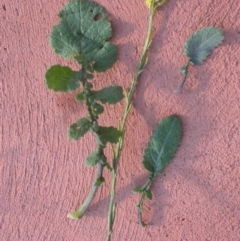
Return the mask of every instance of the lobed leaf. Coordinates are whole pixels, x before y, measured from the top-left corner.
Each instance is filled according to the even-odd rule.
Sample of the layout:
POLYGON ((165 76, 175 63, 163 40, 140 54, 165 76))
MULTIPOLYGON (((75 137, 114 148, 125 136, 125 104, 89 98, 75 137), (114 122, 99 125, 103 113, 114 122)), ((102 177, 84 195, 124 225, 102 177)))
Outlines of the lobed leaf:
POLYGON ((122 87, 120 86, 111 86, 107 87, 102 89, 103 90, 95 91, 91 97, 92 98, 95 100, 98 100, 105 104, 106 103, 110 104, 114 104, 120 101, 124 98, 123 91, 122 87))
POLYGON ((207 57, 215 47, 222 43, 224 37, 222 32, 220 29, 213 27, 205 27, 196 32, 187 39, 184 46, 184 51, 185 55, 189 58, 191 63, 195 65, 202 63, 207 57))
POLYGON ((69 127, 69 131, 68 133, 69 137, 75 140, 77 140, 89 131, 92 125, 92 123, 89 117, 85 117, 80 119, 75 123, 73 124, 69 127))
POLYGON ((96 165, 99 160, 100 156, 98 151, 96 151, 98 150, 94 151, 87 157, 85 161, 85 165, 89 166, 93 166, 96 165))
POLYGON ((80 71, 77 72, 73 70, 66 66, 56 65, 50 67, 47 71, 45 75, 46 83, 49 89, 56 91, 63 92, 72 91, 76 90, 79 86, 79 81, 81 80, 82 76, 82 72, 80 71))
POLYGON ((53 27, 51 32, 50 39, 51 45, 55 52, 65 58, 74 58, 87 69, 102 72, 112 67, 112 66, 116 61, 116 46, 107 41, 112 35, 112 31, 107 14, 104 9, 94 2, 82 0, 75 0, 66 4, 63 10, 58 14, 61 20, 59 24, 53 27))
POLYGON ((122 134, 122 132, 116 128, 112 127, 99 127, 99 135, 101 139, 101 141, 104 145, 105 144, 108 142, 117 144, 115 143, 117 143, 119 139, 122 134))
POLYGON ((181 135, 181 126, 179 117, 175 115, 172 115, 165 118, 158 124, 153 133, 148 144, 147 148, 145 149, 144 156, 143 164, 146 169, 153 174, 153 179, 158 174, 162 172, 164 168, 172 159, 178 147, 181 135))

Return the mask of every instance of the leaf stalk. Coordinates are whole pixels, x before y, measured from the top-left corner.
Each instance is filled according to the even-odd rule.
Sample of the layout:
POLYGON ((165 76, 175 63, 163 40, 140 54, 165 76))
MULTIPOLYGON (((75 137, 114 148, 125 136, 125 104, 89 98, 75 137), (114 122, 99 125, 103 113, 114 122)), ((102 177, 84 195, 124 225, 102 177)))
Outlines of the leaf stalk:
POLYGON ((188 69, 190 65, 191 61, 190 63, 190 58, 187 63, 180 69, 180 72, 182 72, 183 76, 182 80, 179 86, 175 89, 174 93, 180 93, 183 87, 188 76, 188 69))
POLYGON ((150 177, 146 184, 142 187, 142 192, 140 200, 138 204, 137 203, 138 213, 138 223, 143 227, 145 227, 145 225, 143 221, 142 220, 143 203, 146 197, 146 191, 149 191, 150 189, 151 184, 153 180, 150 177))

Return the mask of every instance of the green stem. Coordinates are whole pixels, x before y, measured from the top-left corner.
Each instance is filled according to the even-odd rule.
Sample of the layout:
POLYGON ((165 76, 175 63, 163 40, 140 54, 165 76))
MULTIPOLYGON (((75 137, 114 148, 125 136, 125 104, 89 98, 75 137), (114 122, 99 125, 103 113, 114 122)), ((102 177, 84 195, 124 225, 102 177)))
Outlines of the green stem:
POLYGON ((103 178, 102 177, 103 169, 103 165, 100 163, 98 163, 97 166, 96 177, 91 189, 88 195, 85 199, 81 206, 75 211, 73 213, 69 213, 67 217, 71 218, 72 219, 80 219, 84 214, 89 206, 95 195, 98 189, 99 185, 99 179, 103 178))
MULTIPOLYGON (((69 214, 66 216, 72 219, 80 219, 84 214, 88 208, 92 201, 99 187, 102 183, 104 179, 102 177, 104 165, 102 163, 98 162, 97 164, 96 177, 88 194, 84 201, 77 210, 69 214)), ((98 116, 94 115, 92 111, 91 104, 89 98, 91 94, 91 88, 87 87, 87 80, 83 78, 82 83, 83 81, 84 90, 86 94, 86 104, 89 116, 90 116, 91 120, 92 123, 96 122, 97 126, 98 124, 97 122, 98 116)), ((100 155, 103 155, 103 151, 105 147, 98 142, 98 151, 100 155)), ((99 134, 98 130, 91 130, 95 133, 97 141, 99 138, 99 134)), ((85 68, 82 68, 83 74, 83 75, 86 74, 85 68)))
POLYGON ((119 139, 119 141, 116 147, 116 154, 113 159, 112 177, 111 190, 110 202, 109 206, 108 219, 108 224, 107 241, 110 241, 114 221, 115 213, 115 208, 116 204, 114 203, 115 195, 116 178, 117 168, 119 161, 121 155, 124 137, 125 127, 127 118, 132 106, 132 100, 135 89, 140 76, 144 69, 148 61, 148 51, 151 44, 151 38, 153 22, 154 16, 156 9, 153 4, 150 8, 149 20, 148 25, 147 35, 145 41, 142 54, 141 57, 136 74, 133 78, 132 81, 131 87, 126 97, 126 105, 122 122, 120 129, 122 131, 122 135, 119 139))
POLYGON ((188 75, 188 69, 190 64, 190 60, 188 60, 187 64, 182 67, 183 69, 183 76, 182 80, 180 84, 174 92, 175 93, 180 93, 184 85, 188 75))
POLYGON ((138 209, 138 220, 139 224, 143 227, 145 226, 144 221, 143 223, 142 219, 143 203, 146 196, 146 192, 145 191, 149 190, 152 182, 152 179, 150 178, 147 183, 143 186, 142 190, 142 194, 139 202, 137 205, 138 209))

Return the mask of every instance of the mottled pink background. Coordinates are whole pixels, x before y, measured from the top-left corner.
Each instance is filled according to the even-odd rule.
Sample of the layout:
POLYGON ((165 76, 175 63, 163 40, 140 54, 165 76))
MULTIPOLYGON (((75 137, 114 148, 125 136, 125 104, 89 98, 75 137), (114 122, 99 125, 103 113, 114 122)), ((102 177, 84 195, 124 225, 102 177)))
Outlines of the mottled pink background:
MULTIPOLYGON (((240 0, 169 0, 167 4, 157 12, 154 24, 154 38, 150 52, 149 64, 140 79, 134 100, 134 107, 129 116, 123 153, 118 171, 116 219, 112 241, 240 241, 240 110, 240 0), (146 181, 147 175, 141 164, 143 151, 154 128, 160 119, 171 113, 179 114, 182 120, 184 133, 180 147, 173 161, 156 181, 153 187, 154 201, 145 203, 144 218, 149 224, 145 229, 137 225, 136 206, 139 197, 130 193, 132 188, 146 181), (205 63, 195 68, 191 68, 189 78, 182 93, 177 95, 172 93, 182 79, 177 69, 185 63, 186 59, 183 55, 182 47, 187 37, 199 28, 212 25, 223 29, 225 37, 224 43, 216 49, 205 63)), ((86 111, 83 105, 74 101, 74 94, 56 94, 46 89, 44 81, 44 73, 50 65, 58 63, 78 68, 75 63, 63 60, 50 49, 48 37, 52 25, 58 22, 57 14, 67 1, 61 0, 37 0, 33 1, 1 0, 0 9, 0 107, 1 111, 0 166, 0 240, 8 241, 105 241, 109 197, 110 173, 105 171, 106 183, 97 194, 86 216, 81 221, 75 221, 65 218, 68 211, 73 210, 85 197, 95 175, 94 169, 83 166, 83 160, 95 146, 95 139, 90 133, 78 142, 70 141, 66 135, 68 125, 84 115, 86 111)), ((96 88, 104 87, 112 83, 116 83, 128 88, 140 57, 147 27, 148 11, 143 1, 135 0, 96 0, 109 12, 114 32, 113 42, 118 45, 118 62, 105 74, 96 74, 96 88)), ((100 121, 105 125, 115 125, 122 115, 124 107, 123 102, 114 106, 110 106, 100 121)))

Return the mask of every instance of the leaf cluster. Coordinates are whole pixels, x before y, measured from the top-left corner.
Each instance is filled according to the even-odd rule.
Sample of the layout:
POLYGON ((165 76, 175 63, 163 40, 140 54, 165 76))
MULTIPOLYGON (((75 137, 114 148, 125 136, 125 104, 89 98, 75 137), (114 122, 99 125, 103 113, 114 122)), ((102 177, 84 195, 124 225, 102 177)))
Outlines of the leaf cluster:
POLYGON ((116 46, 108 41, 112 35, 112 29, 105 10, 100 6, 93 2, 82 0, 77 0, 67 3, 63 9, 59 14, 60 20, 59 24, 53 27, 50 36, 50 42, 54 51, 61 56, 68 59, 74 59, 80 65, 80 69, 76 72, 67 66, 55 65, 51 66, 47 71, 45 75, 46 83, 48 88, 56 92, 67 92, 82 89, 76 95, 75 99, 78 101, 84 101, 88 111, 88 115, 79 119, 69 127, 68 135, 72 139, 77 140, 85 135, 89 130, 95 134, 98 148, 90 154, 85 161, 86 166, 92 166, 98 163, 106 166, 106 157, 103 151, 107 143, 117 143, 121 133, 117 128, 99 126, 98 121, 99 115, 104 112, 104 104, 115 104, 123 99, 123 90, 121 86, 113 85, 104 88, 100 90, 94 90, 93 85, 94 72, 104 72, 111 68, 116 61, 117 53, 116 46))

